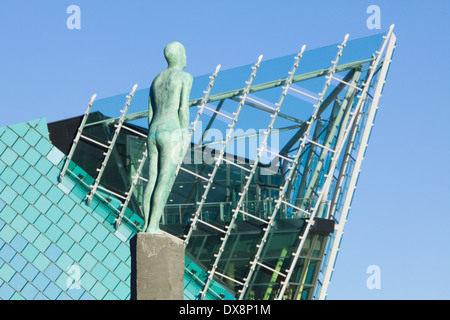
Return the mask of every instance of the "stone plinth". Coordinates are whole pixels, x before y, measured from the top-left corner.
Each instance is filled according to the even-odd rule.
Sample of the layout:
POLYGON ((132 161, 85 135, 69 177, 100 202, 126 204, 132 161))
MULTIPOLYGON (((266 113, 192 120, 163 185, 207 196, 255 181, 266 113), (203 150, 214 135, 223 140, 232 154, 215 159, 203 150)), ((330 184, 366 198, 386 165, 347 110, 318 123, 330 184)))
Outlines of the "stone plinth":
POLYGON ((146 233, 138 233, 131 241, 130 245, 132 262, 131 265, 132 272, 131 279, 131 300, 183 300, 183 288, 185 260, 185 249, 183 241, 172 236, 146 233))

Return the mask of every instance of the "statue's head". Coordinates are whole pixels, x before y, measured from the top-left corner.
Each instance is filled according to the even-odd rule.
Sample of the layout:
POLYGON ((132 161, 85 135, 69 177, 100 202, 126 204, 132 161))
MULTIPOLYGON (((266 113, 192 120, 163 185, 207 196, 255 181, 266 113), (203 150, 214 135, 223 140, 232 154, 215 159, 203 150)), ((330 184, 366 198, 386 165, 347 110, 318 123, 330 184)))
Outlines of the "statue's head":
POLYGON ((183 69, 186 68, 186 54, 184 46, 180 43, 175 41, 170 43, 165 47, 164 54, 169 66, 170 67, 183 69))

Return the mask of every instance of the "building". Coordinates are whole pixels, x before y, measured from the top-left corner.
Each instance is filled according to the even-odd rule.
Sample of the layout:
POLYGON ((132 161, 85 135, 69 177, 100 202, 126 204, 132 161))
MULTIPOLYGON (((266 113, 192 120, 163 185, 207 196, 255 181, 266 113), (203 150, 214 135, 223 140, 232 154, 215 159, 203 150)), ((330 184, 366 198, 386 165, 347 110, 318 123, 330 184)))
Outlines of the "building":
MULTIPOLYGON (((396 38, 391 27, 388 33, 349 41, 347 35, 342 43, 308 51, 303 47, 298 54, 265 61, 260 58, 253 65, 222 71, 218 67, 213 74, 195 78, 191 96, 191 146, 178 172, 162 221, 163 231, 186 241, 185 299, 219 299, 272 300, 325 299, 360 169, 395 46, 396 38)), ((40 119, 0 128, 0 299, 130 299, 130 240, 143 226, 141 202, 142 193, 148 179, 146 152, 148 89, 137 90, 135 86, 131 93, 91 102, 85 115, 52 123, 40 119)))

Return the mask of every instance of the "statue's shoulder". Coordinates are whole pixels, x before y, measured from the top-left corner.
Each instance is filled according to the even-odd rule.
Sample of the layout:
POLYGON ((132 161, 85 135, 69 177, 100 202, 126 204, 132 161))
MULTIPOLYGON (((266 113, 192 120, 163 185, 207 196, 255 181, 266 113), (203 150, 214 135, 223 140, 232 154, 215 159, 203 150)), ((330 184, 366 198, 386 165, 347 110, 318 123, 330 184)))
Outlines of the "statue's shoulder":
POLYGON ((193 76, 189 73, 184 71, 180 71, 180 72, 185 79, 193 79, 193 76))
POLYGON ((153 83, 164 82, 168 81, 182 83, 188 84, 192 84, 193 80, 193 76, 190 74, 181 70, 165 69, 167 70, 162 71, 159 75, 155 77, 153 83))
POLYGON ((193 80, 193 76, 189 73, 182 71, 183 76, 186 82, 189 82, 187 83, 192 84, 193 80))

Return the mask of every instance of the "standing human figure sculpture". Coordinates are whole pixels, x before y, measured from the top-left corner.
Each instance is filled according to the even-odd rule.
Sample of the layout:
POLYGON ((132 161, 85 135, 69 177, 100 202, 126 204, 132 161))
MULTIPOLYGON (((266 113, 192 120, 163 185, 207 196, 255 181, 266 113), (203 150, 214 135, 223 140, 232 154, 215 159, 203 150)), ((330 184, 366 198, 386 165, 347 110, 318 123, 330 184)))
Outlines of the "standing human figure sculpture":
POLYGON ((186 56, 185 49, 180 42, 171 42, 165 47, 164 54, 168 64, 168 68, 160 73, 153 81, 150 89, 149 100, 149 130, 147 142, 149 165, 149 180, 144 193, 143 206, 145 224, 144 232, 158 234, 162 233, 159 225, 167 200, 175 179, 175 173, 178 165, 184 156, 188 147, 189 99, 193 81, 192 75, 183 71, 186 66, 186 56))

